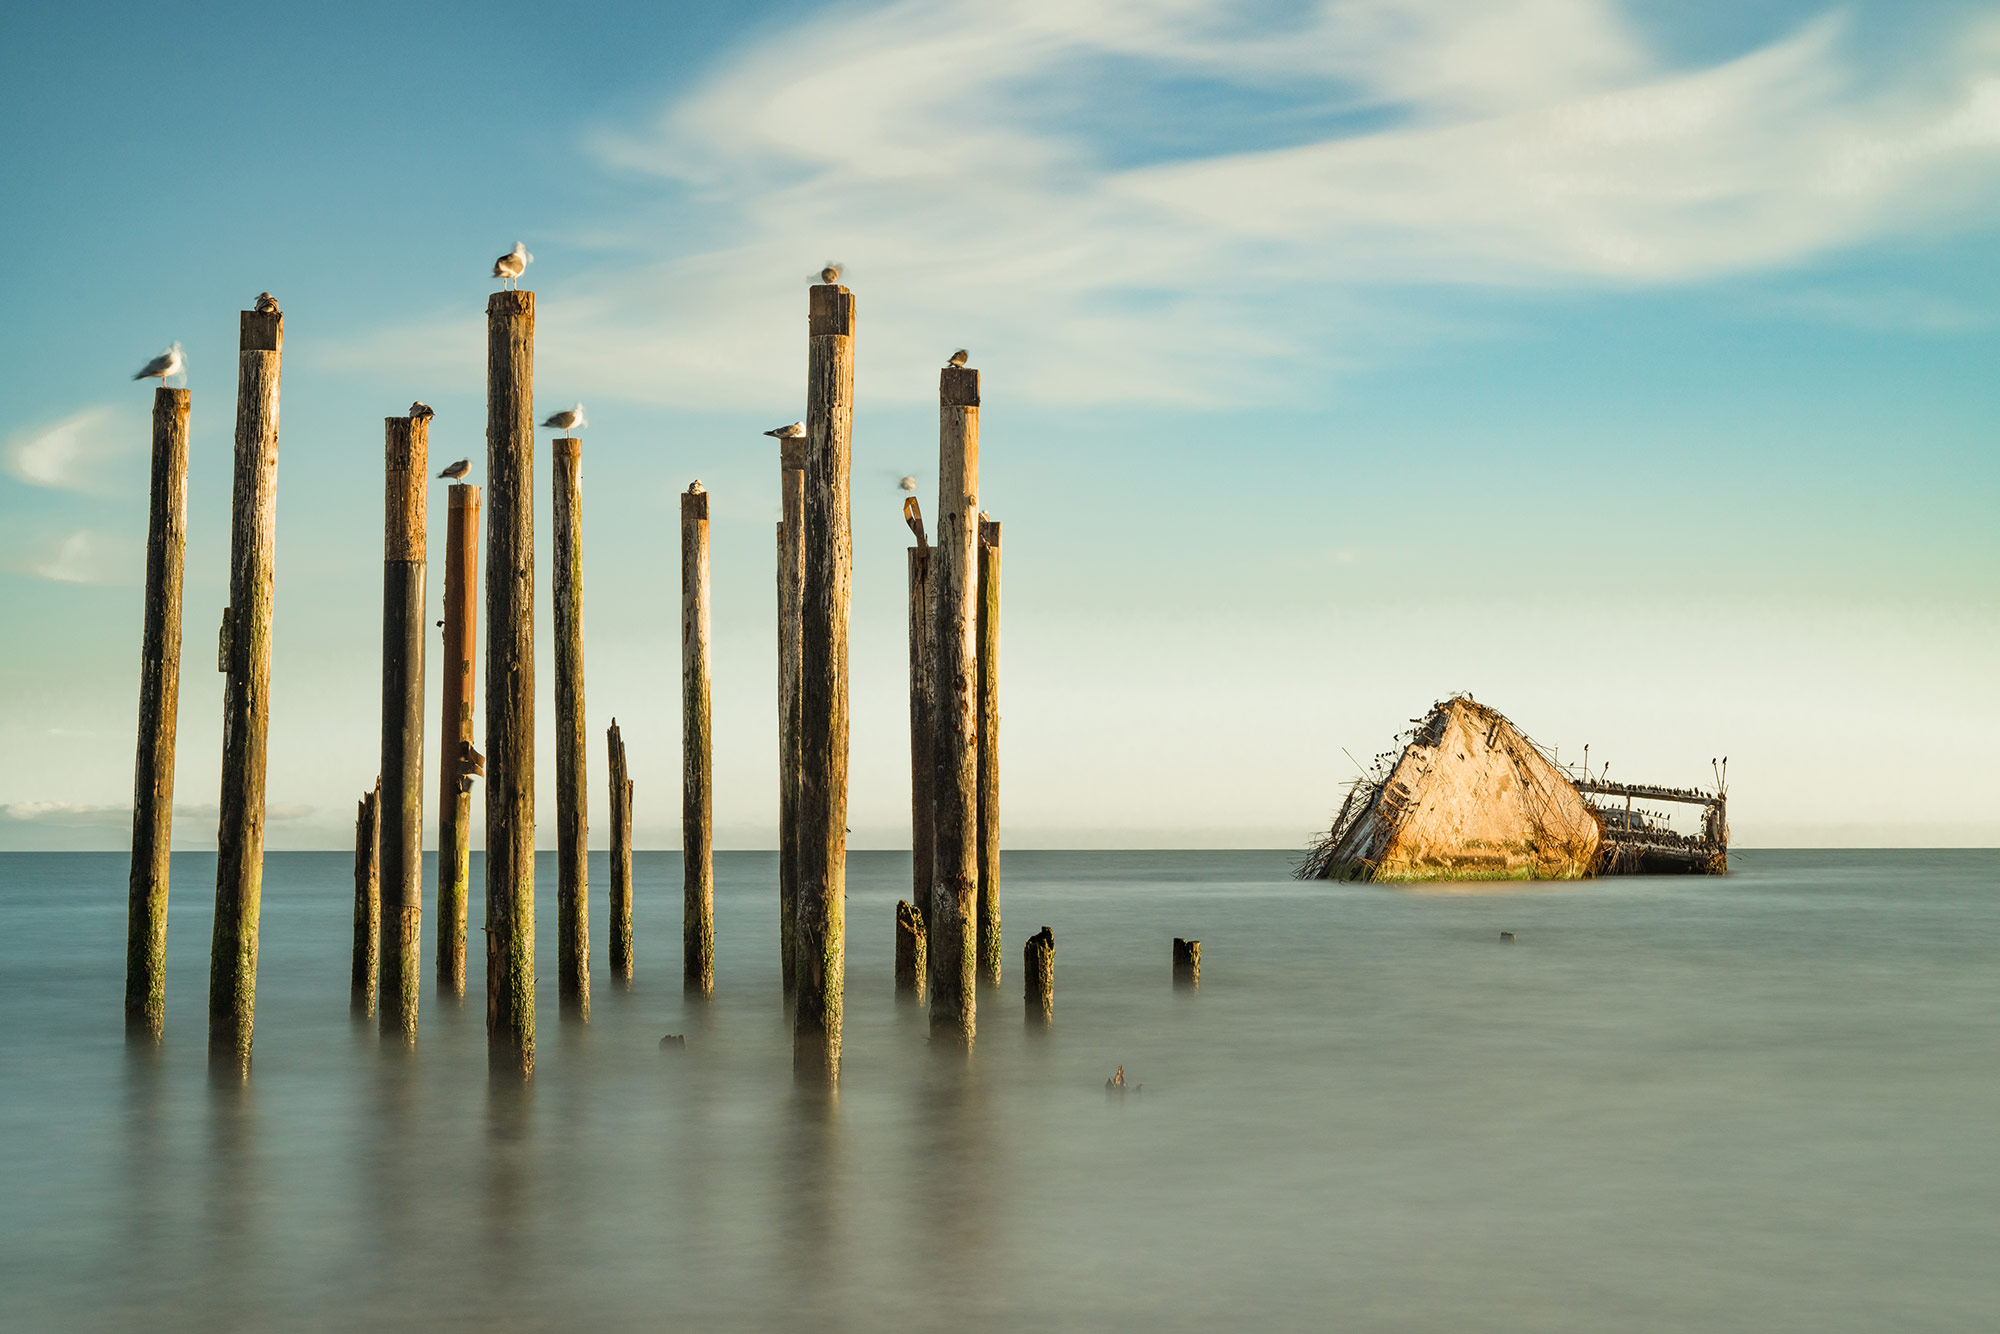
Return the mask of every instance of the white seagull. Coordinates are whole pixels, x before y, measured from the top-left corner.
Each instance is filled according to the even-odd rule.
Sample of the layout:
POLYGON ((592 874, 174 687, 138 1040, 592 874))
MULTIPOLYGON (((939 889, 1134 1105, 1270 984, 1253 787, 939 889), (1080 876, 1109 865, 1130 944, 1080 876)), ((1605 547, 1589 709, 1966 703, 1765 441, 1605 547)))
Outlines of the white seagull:
POLYGON ((498 279, 502 279, 510 288, 514 286, 534 257, 527 250, 524 244, 517 241, 511 252, 495 261, 491 277, 498 279))
POLYGON ((579 401, 571 409, 553 414, 542 423, 543 428, 550 428, 566 432, 585 428, 588 424, 583 404, 579 401))
POLYGON ((763 432, 764 435, 782 440, 803 437, 806 433, 803 421, 798 421, 789 425, 763 432))
POLYGON ((181 343, 176 341, 166 351, 150 360, 142 369, 133 376, 134 381, 149 378, 159 378, 163 387, 168 378, 178 375, 182 377, 185 386, 185 365, 181 343))
POLYGON ((900 479, 899 487, 903 492, 914 493, 917 489, 917 479, 913 476, 906 475, 900 479))

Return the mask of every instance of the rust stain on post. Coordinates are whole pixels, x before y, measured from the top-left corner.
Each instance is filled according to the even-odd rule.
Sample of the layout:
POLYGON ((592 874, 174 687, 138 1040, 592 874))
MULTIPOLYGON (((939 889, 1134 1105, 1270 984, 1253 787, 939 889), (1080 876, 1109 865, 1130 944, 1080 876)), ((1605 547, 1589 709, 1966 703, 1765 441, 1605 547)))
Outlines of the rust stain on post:
POLYGON ((446 556, 440 725, 437 923, 437 978, 439 993, 462 999, 465 992, 465 954, 469 884, 470 787, 473 780, 469 761, 474 739, 473 726, 479 535, 482 491, 476 486, 460 483, 449 487, 446 556))
POLYGON ((586 712, 583 633, 584 592, 581 531, 580 439, 565 436, 554 441, 554 513, 553 590, 555 653, 559 1001, 564 1011, 586 1021, 590 1012, 587 835, 586 712))
POLYGON ((684 989, 706 996, 712 993, 714 981, 711 692, 708 521, 710 500, 697 481, 680 498, 681 536, 681 629, 682 651, 684 921, 683 925, 684 989))
POLYGON ((930 1023, 934 1040, 944 1038, 970 1045, 975 1036, 978 891, 978 816, 977 597, 979 372, 970 368, 946 366, 940 378, 939 513, 929 576, 935 602, 932 631, 933 891, 926 921, 930 966, 930 1023))

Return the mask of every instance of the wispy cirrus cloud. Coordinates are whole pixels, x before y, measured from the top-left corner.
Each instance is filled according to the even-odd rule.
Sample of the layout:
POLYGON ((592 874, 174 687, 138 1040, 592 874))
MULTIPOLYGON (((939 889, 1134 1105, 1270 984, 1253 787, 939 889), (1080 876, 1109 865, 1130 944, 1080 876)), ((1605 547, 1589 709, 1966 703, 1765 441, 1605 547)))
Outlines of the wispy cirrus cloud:
POLYGON ((88 492, 105 492, 107 469, 122 456, 136 452, 134 442, 146 440, 144 420, 135 412, 110 405, 96 405, 69 415, 53 423, 15 432, 0 455, 8 474, 33 486, 88 492))
POLYGON ((60 583, 91 584, 115 582, 118 551, 103 536, 88 529, 78 529, 59 539, 51 549, 30 557, 24 563, 26 571, 40 578, 60 583))

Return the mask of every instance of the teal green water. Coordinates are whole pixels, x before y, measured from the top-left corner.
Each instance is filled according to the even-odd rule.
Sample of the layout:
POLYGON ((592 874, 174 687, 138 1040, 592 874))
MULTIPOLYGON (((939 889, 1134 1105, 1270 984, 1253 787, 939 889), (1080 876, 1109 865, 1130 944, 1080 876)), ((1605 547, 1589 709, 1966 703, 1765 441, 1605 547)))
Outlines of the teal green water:
POLYGON ((478 977, 463 1009, 428 996, 414 1060, 347 1016, 348 856, 276 853, 267 860, 254 1075, 246 1090, 206 1083, 203 1011, 213 856, 175 857, 168 1042, 156 1061, 129 1058, 121 1034, 125 859, 121 855, 0 855, 0 1323, 10 1330, 464 1328, 1840 1330, 1992 1328, 2000 1288, 2000 852, 1743 853, 1732 876, 1418 890, 1292 883, 1280 853, 1013 853, 1005 861, 1008 984, 980 997, 981 1038, 971 1059, 929 1049, 921 1016, 891 994, 892 905, 906 889, 907 856, 859 853, 851 861, 845 1080, 834 1106, 794 1093, 776 979, 774 858, 748 853, 718 857, 718 994, 708 1004, 680 994, 678 854, 639 857, 638 980, 628 992, 604 979, 603 862, 593 863, 598 982, 589 1026, 560 1021, 554 998, 553 864, 541 863, 541 1055, 532 1090, 488 1085, 478 977), (1042 1035, 1023 1024, 1018 944, 1045 922, 1057 935, 1056 1026, 1042 1035), (1200 994, 1170 989, 1172 936, 1203 939, 1200 994), (1108 1099, 1103 1080, 1120 1064, 1143 1092, 1108 1099))

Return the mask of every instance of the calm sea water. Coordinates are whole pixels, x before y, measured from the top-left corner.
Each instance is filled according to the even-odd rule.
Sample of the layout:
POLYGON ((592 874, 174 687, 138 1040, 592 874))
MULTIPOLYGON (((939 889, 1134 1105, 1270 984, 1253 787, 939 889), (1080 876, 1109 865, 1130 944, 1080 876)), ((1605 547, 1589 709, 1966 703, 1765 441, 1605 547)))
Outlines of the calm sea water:
POLYGON ((2000 852, 1743 853, 1729 879, 1646 879, 1440 892, 1290 882, 1285 853, 1012 853, 1005 862, 1008 985, 980 997, 980 1041, 971 1059, 929 1049, 921 1016, 891 991, 892 908, 907 882, 907 856, 858 853, 851 862, 845 1079, 835 1104, 794 1093, 776 978, 774 858, 750 853, 718 857, 718 991, 703 1005, 679 990, 679 854, 639 856, 639 977, 628 991, 604 979, 603 860, 592 866, 598 982, 589 1026, 560 1021, 554 999, 553 863, 542 860, 540 1057, 532 1089, 488 1085, 478 973, 464 1007, 428 997, 414 1060, 347 1015, 350 879, 346 854, 275 854, 267 859, 254 1077, 247 1088, 212 1088, 205 1078, 204 1003, 213 855, 175 857, 168 1042, 157 1060, 128 1057, 121 1031, 125 858, 117 855, 0 855, 0 1324, 9 1329, 540 1328, 887 1329, 1974 1329, 2000 1317, 2000 852), (1057 938, 1057 1025, 1044 1035, 1023 1024, 1018 942, 1047 922, 1057 938), (1170 989, 1172 936, 1204 941, 1200 994, 1170 989), (1120 1064, 1139 1092, 1109 1099, 1103 1081, 1120 1064))

